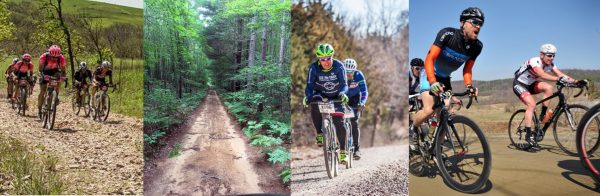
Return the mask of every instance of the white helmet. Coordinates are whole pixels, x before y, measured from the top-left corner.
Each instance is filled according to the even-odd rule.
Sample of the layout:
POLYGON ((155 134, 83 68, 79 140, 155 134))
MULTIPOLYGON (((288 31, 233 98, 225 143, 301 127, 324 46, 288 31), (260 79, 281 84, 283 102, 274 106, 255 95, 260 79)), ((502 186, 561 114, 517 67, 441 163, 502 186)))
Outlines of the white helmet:
POLYGON ((540 47, 540 52, 546 54, 555 54, 557 52, 557 48, 554 45, 550 44, 545 44, 540 47))
POLYGON ((346 70, 347 71, 355 71, 357 67, 356 65, 356 61, 353 59, 352 59, 349 58, 344 60, 344 67, 346 70))
POLYGON ((111 64, 109 61, 103 61, 102 64, 102 66, 107 68, 111 68, 112 65, 111 64))

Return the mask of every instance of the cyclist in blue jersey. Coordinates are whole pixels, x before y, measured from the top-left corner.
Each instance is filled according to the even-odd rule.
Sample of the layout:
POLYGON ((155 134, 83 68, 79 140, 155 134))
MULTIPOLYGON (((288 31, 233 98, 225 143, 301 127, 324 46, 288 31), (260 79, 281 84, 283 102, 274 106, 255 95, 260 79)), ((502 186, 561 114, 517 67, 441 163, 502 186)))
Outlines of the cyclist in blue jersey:
POLYGON ((422 59, 418 58, 413 58, 410 62, 411 69, 409 71, 409 95, 413 95, 419 93, 420 80, 420 76, 421 72, 424 72, 424 63, 422 59))
MULTIPOLYGON (((343 64, 338 60, 333 58, 334 50, 330 44, 320 44, 315 50, 318 60, 311 64, 308 72, 307 83, 305 91, 305 96, 302 103, 306 106, 310 102, 323 100, 323 98, 332 99, 339 99, 346 104, 349 100, 347 94, 348 88, 346 75, 343 64)), ((332 114, 333 122, 341 149, 340 154, 339 152, 340 163, 346 163, 345 140, 346 131, 343 124, 343 107, 341 103, 338 102, 334 104, 336 112, 332 114)), ((322 123, 322 119, 317 105, 311 105, 311 114, 312 120, 317 132, 316 140, 318 145, 321 146, 323 142, 322 123)))
POLYGON ((344 59, 344 67, 346 71, 346 76, 348 80, 348 89, 347 96, 349 97, 349 101, 348 105, 353 109, 355 118, 350 119, 352 126, 353 141, 354 151, 354 159, 358 161, 361 157, 361 152, 359 151, 360 143, 360 131, 358 121, 361 113, 365 106, 368 96, 368 90, 366 80, 364 75, 361 71, 357 69, 357 62, 353 59, 344 59))
POLYGON ((439 31, 436 38, 427 55, 424 65, 426 71, 421 73, 421 97, 423 104, 422 110, 416 113, 413 125, 410 131, 414 132, 415 128, 420 126, 423 122, 433 114, 434 96, 430 95, 430 91, 435 94, 441 93, 445 90, 452 90, 450 79, 450 75, 464 64, 463 73, 464 83, 471 93, 471 96, 477 96, 477 90, 472 83, 472 69, 478 56, 482 50, 483 44, 477 38, 485 19, 482 11, 476 7, 470 7, 462 11, 460 18, 461 29, 448 27, 439 31))

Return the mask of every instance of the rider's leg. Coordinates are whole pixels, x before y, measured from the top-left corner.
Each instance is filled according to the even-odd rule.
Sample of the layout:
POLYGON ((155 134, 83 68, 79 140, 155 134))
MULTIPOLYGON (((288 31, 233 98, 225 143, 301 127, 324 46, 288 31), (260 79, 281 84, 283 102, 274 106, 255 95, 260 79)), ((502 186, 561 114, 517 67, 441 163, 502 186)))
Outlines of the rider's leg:
POLYGON ((423 105, 422 109, 418 111, 415 115, 415 120, 414 118, 413 125, 414 127, 418 127, 428 118, 432 115, 434 111, 432 107, 433 107, 434 103, 434 98, 433 96, 429 94, 429 91, 425 91, 421 93, 421 98, 423 105))
POLYGON ((311 117, 317 134, 322 134, 322 119, 321 114, 319 111, 318 105, 314 104, 311 104, 311 117))
POLYGON ((44 96, 46 92, 47 87, 47 83, 42 83, 38 86, 40 86, 40 91, 38 97, 38 110, 41 110, 42 104, 44 101, 44 96))
POLYGON ((7 80, 7 99, 9 99, 12 93, 12 89, 13 87, 12 83, 8 78, 7 80))
MULTIPOLYGON (((544 99, 552 95, 553 91, 553 87, 547 83, 545 82, 536 82, 534 85, 535 92, 538 93, 543 93, 543 99, 544 99)), ((550 103, 550 100, 549 100, 542 102, 542 109, 540 115, 540 119, 543 119, 546 113, 548 107, 550 103)))
POLYGON ((344 151, 345 149, 346 144, 345 140, 346 136, 346 132, 345 128, 343 124, 343 112, 342 115, 332 115, 333 120, 333 124, 335 125, 336 130, 337 138, 340 144, 340 149, 344 151))

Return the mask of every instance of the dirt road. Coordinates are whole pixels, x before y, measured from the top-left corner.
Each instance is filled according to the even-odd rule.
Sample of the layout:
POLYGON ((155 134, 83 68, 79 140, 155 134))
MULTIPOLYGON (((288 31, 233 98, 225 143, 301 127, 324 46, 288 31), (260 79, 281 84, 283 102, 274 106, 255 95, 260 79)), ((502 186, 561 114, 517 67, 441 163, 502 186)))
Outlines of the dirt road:
POLYGON ((56 168, 63 176, 67 188, 65 194, 142 194, 143 157, 142 120, 117 114, 111 113, 106 122, 96 122, 81 116, 75 116, 70 107, 70 101, 67 97, 61 98, 61 103, 58 107, 54 130, 41 129, 42 125, 37 115, 37 102, 38 88, 36 85, 33 94, 28 101, 30 109, 26 112, 26 117, 18 116, 15 110, 11 109, 4 90, 0 94, 0 134, 17 139, 27 145, 30 150, 43 155, 51 155, 60 158, 56 168))
MULTIPOLYGON (((503 134, 486 134, 491 147, 493 159, 491 173, 488 184, 480 193, 483 195, 594 195, 599 194, 593 190, 596 186, 591 178, 584 171, 579 161, 579 158, 565 155, 556 145, 551 133, 547 133, 546 137, 541 144, 542 150, 534 153, 517 150, 510 146, 510 141, 507 135, 503 134)), ((431 177, 417 177, 410 174, 410 183, 409 188, 411 196, 426 195, 464 195, 446 186, 438 171, 438 175, 431 177)))
POLYGON ((408 148, 406 144, 401 145, 389 146, 361 149, 365 155, 359 160, 354 162, 353 168, 347 169, 342 165, 340 165, 339 175, 332 179, 327 178, 322 149, 315 146, 312 148, 304 147, 292 149, 292 173, 291 191, 293 195, 408 195, 408 177, 408 148))
POLYGON ((186 133, 181 142, 181 155, 156 161, 156 173, 146 181, 144 195, 225 195, 262 192, 258 182, 259 177, 248 160, 246 141, 241 137, 239 128, 235 127, 231 118, 226 111, 223 105, 214 91, 210 91, 202 106, 200 112, 194 120, 193 124, 186 133))

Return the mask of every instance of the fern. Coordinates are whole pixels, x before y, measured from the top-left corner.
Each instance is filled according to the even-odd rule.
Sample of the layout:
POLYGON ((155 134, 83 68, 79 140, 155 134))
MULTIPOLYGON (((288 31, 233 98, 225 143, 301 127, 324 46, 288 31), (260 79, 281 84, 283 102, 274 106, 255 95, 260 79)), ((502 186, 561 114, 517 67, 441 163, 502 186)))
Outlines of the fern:
POLYGON ((254 146, 259 146, 264 148, 273 146, 274 145, 278 145, 282 143, 283 142, 281 138, 276 138, 264 135, 257 135, 254 137, 250 139, 252 139, 251 144, 254 146))
POLYGON ((286 162, 291 159, 291 153, 287 151, 288 150, 281 146, 280 146, 273 150, 272 152, 268 153, 269 158, 267 159, 273 164, 282 163, 282 164, 286 162))
POLYGON ((279 175, 282 179, 283 182, 286 183, 290 182, 292 174, 292 173, 290 168, 286 168, 282 170, 282 171, 279 175))
POLYGON ((144 134, 144 143, 148 145, 151 145, 156 143, 160 137, 161 137, 166 133, 160 130, 157 130, 153 132, 150 135, 144 134))

